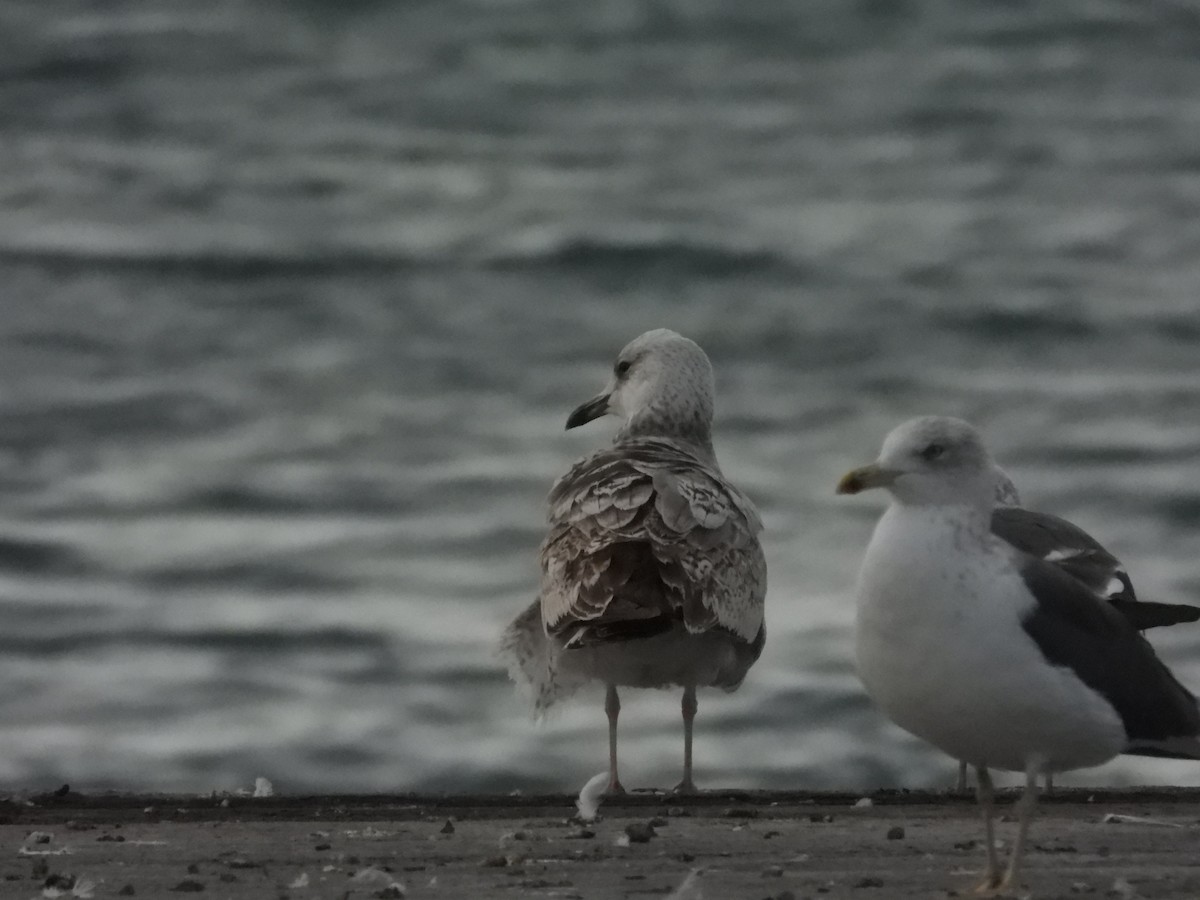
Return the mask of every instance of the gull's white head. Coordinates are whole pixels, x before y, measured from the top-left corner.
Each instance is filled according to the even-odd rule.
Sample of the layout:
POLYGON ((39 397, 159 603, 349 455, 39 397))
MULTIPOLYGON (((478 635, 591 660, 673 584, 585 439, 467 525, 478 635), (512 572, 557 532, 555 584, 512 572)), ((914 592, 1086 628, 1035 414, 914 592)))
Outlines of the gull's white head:
POLYGON ((837 493, 853 494, 876 487, 887 488, 899 503, 907 505, 963 505, 990 509, 995 502, 998 490, 996 468, 976 429, 968 423, 956 418, 930 416, 909 420, 888 433, 876 463, 848 472, 838 484, 837 493))
POLYGON ((602 393, 573 410, 565 424, 569 430, 606 414, 614 414, 625 420, 618 436, 639 435, 681 437, 706 447, 709 443, 715 393, 713 371, 707 355, 696 343, 668 329, 656 329, 642 334, 625 346, 617 357, 611 378, 602 393))

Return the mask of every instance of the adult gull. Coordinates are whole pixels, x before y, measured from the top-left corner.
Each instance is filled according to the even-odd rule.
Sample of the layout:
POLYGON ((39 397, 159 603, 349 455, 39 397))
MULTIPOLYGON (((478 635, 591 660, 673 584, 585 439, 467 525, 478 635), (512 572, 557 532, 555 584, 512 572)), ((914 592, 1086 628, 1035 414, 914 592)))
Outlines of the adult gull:
POLYGON ((867 548, 857 582, 856 651, 858 673, 872 699, 893 722, 977 769, 979 800, 985 822, 987 865, 980 892, 994 893, 1016 886, 1041 774, 1099 765, 1121 753, 1200 759, 1200 711, 1192 694, 1176 680, 1130 620, 1090 586, 1060 566, 1022 550, 992 532, 995 467, 975 428, 957 418, 923 417, 902 424, 887 436, 877 462, 848 473, 837 486, 840 494, 885 487, 893 497, 867 548), (1007 870, 1000 873, 993 832, 993 790, 989 767, 1025 773, 1025 789, 1018 807, 1018 827, 1007 870))
MULTIPOLYGON (((1020 550, 1057 566, 1087 585, 1119 611, 1139 630, 1200 620, 1200 608, 1191 605, 1140 601, 1135 592, 1132 581, 1122 562, 1082 528, 1067 520, 1052 514, 1022 508, 1018 490, 1008 474, 996 466, 995 508, 992 513, 991 526, 994 534, 1020 550)), ((960 762, 957 789, 961 794, 967 787, 967 764, 960 762)), ((1052 776, 1046 775, 1046 791, 1052 790, 1052 776)))
POLYGON ((568 430, 610 413, 623 419, 612 446, 583 458, 555 483, 549 497, 549 531, 541 547, 541 594, 506 630, 501 643, 513 679, 530 688, 539 713, 592 679, 605 683, 609 734, 609 792, 622 792, 617 759, 618 687, 683 687, 684 775, 676 791, 693 792, 692 745, 697 686, 737 689, 765 642, 766 565, 758 537, 762 524, 752 502, 722 475, 710 441, 715 386, 710 361, 697 343, 663 328, 638 336, 620 352, 605 390, 570 413, 568 430))

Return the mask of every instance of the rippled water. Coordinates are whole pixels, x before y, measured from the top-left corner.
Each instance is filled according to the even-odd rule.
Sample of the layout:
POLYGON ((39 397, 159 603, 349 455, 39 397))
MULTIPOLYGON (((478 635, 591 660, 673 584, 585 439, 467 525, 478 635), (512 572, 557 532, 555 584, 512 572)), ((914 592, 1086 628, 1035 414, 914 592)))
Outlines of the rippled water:
MULTIPOLYGON (((737 695, 703 694, 697 726, 697 776, 704 784, 797 787, 949 784, 953 765, 881 721, 864 699, 849 662, 850 584, 879 502, 832 496, 838 474, 873 457, 885 431, 913 413, 948 412, 976 420, 1031 505, 1077 520, 1127 561, 1145 598, 1200 603, 1200 59, 1190 5, 1165 3, 787 2, 783 0, 450 0, 389 4, 8 2, 0 12, 0 768, 0 784, 196 790, 245 786, 265 774, 282 790, 575 788, 605 764, 600 692, 577 699, 546 725, 533 726, 492 655, 498 630, 534 595, 545 492, 572 459, 609 440, 609 424, 563 433, 566 412, 601 386, 615 350, 644 328, 668 325, 701 342, 718 374, 717 453, 764 512, 770 580, 768 648, 737 695)), ((678 779, 677 695, 654 692, 626 697, 621 738, 627 783, 666 786, 678 779)), ((1194 764, 1117 761, 1076 781, 1200 781, 1194 764)), ((1200 688, 1200 630, 1186 626, 1154 638, 1186 683, 1200 688)))

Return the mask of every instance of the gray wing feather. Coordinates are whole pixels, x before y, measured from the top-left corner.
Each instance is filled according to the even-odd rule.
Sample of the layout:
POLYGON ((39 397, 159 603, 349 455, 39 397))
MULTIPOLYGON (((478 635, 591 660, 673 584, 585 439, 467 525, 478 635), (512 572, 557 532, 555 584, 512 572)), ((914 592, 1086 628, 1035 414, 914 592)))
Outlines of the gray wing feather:
POLYGON ((694 633, 720 625, 747 641, 754 641, 762 624, 766 581, 765 562, 757 536, 763 526, 751 502, 712 466, 680 444, 666 439, 642 439, 623 442, 579 461, 552 489, 549 501, 550 530, 542 546, 541 614, 547 631, 557 634, 578 623, 647 619, 665 616, 679 616, 694 633))
POLYGON ((1035 602, 1021 622, 1025 631, 1035 641, 1048 663, 1070 669, 1088 686, 1106 698, 1122 720, 1130 745, 1126 752, 1160 755, 1192 755, 1180 748, 1193 743, 1200 730, 1200 711, 1192 694, 1179 683, 1155 654, 1153 648, 1122 613, 1059 567, 1027 556, 1018 569, 1035 602))
POLYGON ((1069 521, 1050 514, 1014 507, 996 507, 991 523, 993 532, 1023 552, 1060 567, 1095 591, 1112 599, 1137 600, 1132 587, 1120 561, 1089 534, 1069 521))
POLYGON ((995 534, 1021 551, 1050 563, 1082 582, 1094 592, 1104 597, 1139 630, 1200 620, 1200 608, 1191 605, 1141 601, 1136 595, 1130 578, 1120 561, 1089 534, 1069 521, 1049 514, 1011 507, 995 509, 991 528, 995 534))

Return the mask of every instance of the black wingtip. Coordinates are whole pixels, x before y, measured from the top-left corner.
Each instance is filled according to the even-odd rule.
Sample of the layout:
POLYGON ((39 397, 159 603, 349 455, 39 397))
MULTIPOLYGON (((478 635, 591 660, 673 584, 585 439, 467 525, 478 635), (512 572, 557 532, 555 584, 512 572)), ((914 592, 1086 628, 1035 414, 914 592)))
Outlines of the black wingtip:
POLYGON ((1133 626, 1139 630, 1185 623, 1200 621, 1200 607, 1183 604, 1172 604, 1149 601, 1135 601, 1113 598, 1108 602, 1128 619, 1133 626))

